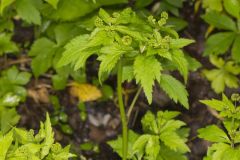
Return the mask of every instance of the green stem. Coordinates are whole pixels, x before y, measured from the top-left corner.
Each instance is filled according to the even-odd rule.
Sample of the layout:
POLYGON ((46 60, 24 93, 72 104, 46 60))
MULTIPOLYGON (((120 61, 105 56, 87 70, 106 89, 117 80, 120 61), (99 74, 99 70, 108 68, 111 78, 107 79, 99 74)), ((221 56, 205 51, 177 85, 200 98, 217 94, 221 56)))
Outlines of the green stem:
MULTIPOLYGON (((234 130, 235 126, 235 119, 236 118, 232 117, 231 126, 231 131, 234 132, 232 136, 231 137, 231 147, 234 148, 234 147, 235 141, 234 143, 235 135, 235 128, 234 130)), ((236 100, 235 102, 235 108, 236 106, 236 100)), ((235 113, 231 113, 234 115, 235 117, 235 113)))
MULTIPOLYGON (((235 121, 234 117, 232 117, 231 128, 232 132, 234 129, 234 135, 235 133, 234 126, 235 128, 235 121)), ((235 135, 232 136, 234 137, 231 137, 231 147, 234 148, 234 147, 235 142, 234 141, 235 135)))
POLYGON ((137 92, 136 95, 135 95, 133 100, 131 104, 127 113, 127 115, 128 121, 130 117, 134 106, 135 106, 135 104, 142 90, 142 87, 140 87, 137 92))
POLYGON ((122 125, 122 138, 123 136, 122 146, 123 160, 126 160, 127 159, 128 143, 128 137, 127 133, 128 133, 126 117, 124 105, 123 101, 122 90, 122 66, 121 59, 118 65, 117 80, 117 86, 118 100, 120 112, 121 119, 122 125))

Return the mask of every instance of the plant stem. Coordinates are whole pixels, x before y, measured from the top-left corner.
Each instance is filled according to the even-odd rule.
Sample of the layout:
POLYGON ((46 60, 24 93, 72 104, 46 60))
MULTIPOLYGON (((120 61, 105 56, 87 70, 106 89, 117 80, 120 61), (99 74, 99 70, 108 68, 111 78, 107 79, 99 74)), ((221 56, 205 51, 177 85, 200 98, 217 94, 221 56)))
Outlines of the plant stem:
POLYGON ((121 119, 122 125, 122 138, 123 136, 122 145, 122 150, 123 160, 126 160, 127 159, 128 143, 128 137, 127 133, 128 133, 126 117, 124 105, 123 101, 122 90, 122 66, 121 59, 118 65, 117 80, 117 88, 118 100, 120 112, 121 119))
MULTIPOLYGON (((230 136, 231 140, 231 147, 234 148, 234 144, 235 144, 234 140, 235 136, 235 128, 234 130, 235 126, 235 119, 236 118, 232 117, 231 124, 231 131, 234 132, 233 135, 230 136)), ((234 102, 235 105, 235 109, 236 107, 236 100, 235 103, 234 102)), ((236 112, 232 113, 234 117, 235 113, 236 112)))
POLYGON ((136 95, 135 95, 133 100, 131 104, 127 113, 127 118, 129 119, 131 115, 133 108, 134 107, 137 100, 142 90, 142 87, 140 87, 137 92, 136 95))
POLYGON ((234 129, 234 135, 232 136, 231 137, 231 147, 234 148, 234 144, 235 144, 234 140, 235 136, 235 132, 234 128, 235 126, 235 121, 234 117, 232 117, 231 128, 232 132, 234 129))

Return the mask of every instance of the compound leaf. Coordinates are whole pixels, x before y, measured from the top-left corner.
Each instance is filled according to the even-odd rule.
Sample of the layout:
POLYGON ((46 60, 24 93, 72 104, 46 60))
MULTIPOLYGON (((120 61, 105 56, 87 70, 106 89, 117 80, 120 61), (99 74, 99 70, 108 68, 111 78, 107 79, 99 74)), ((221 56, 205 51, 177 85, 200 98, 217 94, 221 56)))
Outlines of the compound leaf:
POLYGON ((34 4, 35 3, 31 0, 17 0, 16 3, 16 8, 17 12, 22 19, 29 23, 33 23, 39 25, 41 24, 41 18, 40 13, 34 4))
POLYGON ((204 55, 208 55, 213 54, 217 55, 225 53, 228 50, 232 43, 235 37, 235 33, 233 32, 221 32, 210 36, 207 40, 206 43, 206 47, 204 53, 204 55))
POLYGON ((217 28, 222 29, 228 30, 235 31, 237 30, 235 22, 229 17, 228 16, 215 11, 212 11, 208 12, 204 15, 202 17, 205 21, 211 25, 212 25, 217 28))

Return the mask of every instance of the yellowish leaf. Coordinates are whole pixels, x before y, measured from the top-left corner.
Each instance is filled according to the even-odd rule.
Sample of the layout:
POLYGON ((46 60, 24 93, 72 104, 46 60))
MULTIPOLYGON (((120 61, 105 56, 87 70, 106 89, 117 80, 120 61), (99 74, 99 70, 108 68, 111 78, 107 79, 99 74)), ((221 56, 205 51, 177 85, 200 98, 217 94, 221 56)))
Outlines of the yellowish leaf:
POLYGON ((101 92, 97 87, 90 84, 84 83, 86 84, 80 84, 76 82, 71 82, 69 86, 70 86, 70 95, 74 97, 76 97, 80 100, 84 102, 97 100, 98 99, 102 97, 102 93, 101 92))

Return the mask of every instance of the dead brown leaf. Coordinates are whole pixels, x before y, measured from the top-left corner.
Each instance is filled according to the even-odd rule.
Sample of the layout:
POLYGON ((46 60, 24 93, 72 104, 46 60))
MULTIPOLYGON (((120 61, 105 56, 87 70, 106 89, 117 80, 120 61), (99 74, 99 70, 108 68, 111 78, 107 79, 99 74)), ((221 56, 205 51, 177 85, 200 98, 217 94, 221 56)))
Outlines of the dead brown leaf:
POLYGON ((49 94, 47 88, 43 87, 42 87, 38 89, 28 89, 28 96, 32 98, 33 98, 33 100, 37 103, 49 103, 49 94))

